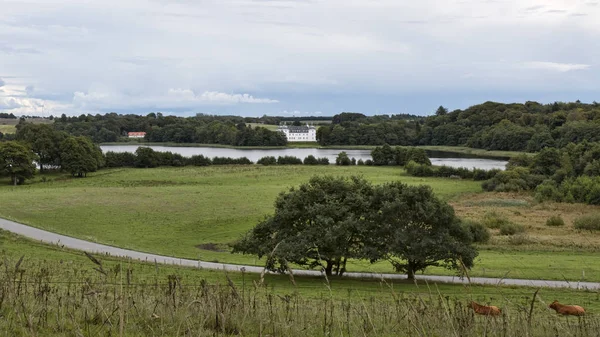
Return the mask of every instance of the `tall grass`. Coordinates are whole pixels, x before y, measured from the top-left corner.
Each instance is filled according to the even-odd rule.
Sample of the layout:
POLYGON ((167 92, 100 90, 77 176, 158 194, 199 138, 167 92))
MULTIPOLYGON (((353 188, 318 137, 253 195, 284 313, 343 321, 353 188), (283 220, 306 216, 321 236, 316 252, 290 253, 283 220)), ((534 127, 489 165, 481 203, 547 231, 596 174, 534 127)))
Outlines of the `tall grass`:
MULTIPOLYGON (((210 284, 204 280, 189 280, 175 274, 165 277, 138 277, 135 271, 125 263, 108 268, 95 258, 89 257, 96 270, 80 269, 70 266, 48 268, 46 264, 5 259, 1 262, 0 287, 0 334, 4 336, 279 336, 551 336, 596 336, 600 328, 600 319, 594 316, 572 320, 558 319, 540 304, 527 297, 518 303, 501 298, 503 315, 495 319, 474 315, 464 302, 445 297, 434 287, 425 287, 420 295, 398 293, 389 285, 389 296, 381 298, 359 298, 350 293, 345 300, 326 295, 320 298, 305 298, 293 290, 288 294, 277 294, 261 281, 237 285, 228 278, 224 284, 210 284)), ((330 287, 326 279, 322 287, 330 287)))

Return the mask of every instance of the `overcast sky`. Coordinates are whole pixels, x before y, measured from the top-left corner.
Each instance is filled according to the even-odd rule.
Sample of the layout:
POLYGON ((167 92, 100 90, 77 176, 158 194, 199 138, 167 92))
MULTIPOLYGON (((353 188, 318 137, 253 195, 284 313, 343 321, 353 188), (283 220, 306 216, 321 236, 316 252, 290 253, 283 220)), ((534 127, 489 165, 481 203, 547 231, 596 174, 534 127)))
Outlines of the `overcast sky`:
POLYGON ((398 113, 431 114, 439 104, 451 109, 462 108, 488 100, 507 102, 542 101, 600 101, 600 0, 278 0, 18 0, 0 0, 0 111, 21 114, 49 115, 114 112, 144 114, 154 111, 184 115, 199 113, 249 115, 332 115, 346 110, 371 114, 393 114, 398 113))

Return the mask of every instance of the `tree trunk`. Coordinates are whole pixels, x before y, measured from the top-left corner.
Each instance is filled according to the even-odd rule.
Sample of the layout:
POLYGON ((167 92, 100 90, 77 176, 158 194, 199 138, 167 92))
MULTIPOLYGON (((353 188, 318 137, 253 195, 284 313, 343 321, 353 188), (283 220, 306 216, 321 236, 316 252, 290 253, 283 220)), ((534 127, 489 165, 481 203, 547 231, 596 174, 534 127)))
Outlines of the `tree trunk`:
POLYGON ((13 175, 13 185, 16 186, 17 186, 18 180, 17 176, 15 175, 13 175))
POLYGON ((341 262, 341 266, 340 271, 338 275, 342 277, 346 270, 346 268, 347 259, 345 256, 342 263, 341 262))
POLYGON ((329 260, 325 261, 327 262, 325 269, 325 273, 328 277, 331 276, 332 276, 333 264, 333 262, 329 260))
POLYGON ((409 260, 407 266, 407 279, 409 280, 413 280, 415 279, 415 275, 416 267, 415 263, 409 260))

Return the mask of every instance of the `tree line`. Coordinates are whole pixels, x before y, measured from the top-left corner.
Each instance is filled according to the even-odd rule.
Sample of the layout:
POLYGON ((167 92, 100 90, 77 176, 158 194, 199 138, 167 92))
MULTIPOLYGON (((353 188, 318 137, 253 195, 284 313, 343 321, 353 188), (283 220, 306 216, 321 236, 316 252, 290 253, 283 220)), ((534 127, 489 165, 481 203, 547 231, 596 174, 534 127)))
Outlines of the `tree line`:
POLYGON ((388 116, 367 116, 355 113, 344 113, 334 116, 332 125, 320 127, 317 131, 317 139, 321 145, 417 145, 465 146, 490 150, 503 150, 536 152, 547 147, 561 148, 570 143, 579 143, 585 140, 593 142, 600 141, 600 103, 587 104, 578 101, 569 103, 557 102, 548 105, 532 102, 507 104, 491 102, 475 105, 463 110, 459 109, 450 112, 441 105, 433 115, 425 118, 395 118, 388 116))
POLYGON ((259 223, 234 245, 233 252, 265 257, 267 270, 287 272, 292 264, 322 269, 326 275, 343 275, 346 271, 348 260, 389 261, 397 272, 407 273, 409 279, 413 279, 416 273, 432 266, 443 266, 457 270, 471 267, 478 253, 473 246, 474 237, 468 226, 462 223, 455 215, 451 206, 435 197, 429 186, 410 186, 397 182, 374 185, 359 177, 348 177, 314 176, 310 181, 279 195, 275 202, 275 213, 259 223))
POLYGON ((0 175, 9 176, 14 185, 22 184, 25 180, 33 177, 37 170, 35 162, 39 165, 39 170, 58 169, 68 172, 73 176, 84 177, 90 172, 94 172, 104 166, 104 157, 100 148, 87 137, 73 136, 57 131, 48 124, 22 124, 18 130, 16 140, 0 142, 0 175))

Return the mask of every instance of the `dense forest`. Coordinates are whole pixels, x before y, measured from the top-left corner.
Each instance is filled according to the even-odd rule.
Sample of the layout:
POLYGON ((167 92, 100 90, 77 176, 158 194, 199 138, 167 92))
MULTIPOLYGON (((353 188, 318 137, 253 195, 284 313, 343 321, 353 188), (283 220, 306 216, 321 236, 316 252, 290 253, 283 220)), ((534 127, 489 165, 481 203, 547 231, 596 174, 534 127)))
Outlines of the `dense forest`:
MULTIPOLYGON (((152 142, 196 143, 213 144, 219 144, 239 146, 283 146, 287 144, 287 140, 283 134, 260 127, 251 127, 245 123, 257 122, 258 118, 246 118, 235 116, 212 116, 199 114, 193 117, 164 116, 160 113, 151 113, 145 116, 133 115, 121 115, 114 113, 103 115, 81 115, 77 117, 68 117, 63 115, 59 118, 55 118, 54 126, 56 130, 65 132, 72 135, 89 137, 96 142, 116 142, 126 137, 128 132, 146 132, 146 140, 152 142)), ((277 123, 278 118, 271 118, 268 122, 277 123)))
POLYGON ((570 103, 556 102, 552 104, 543 104, 532 102, 507 104, 488 102, 470 107, 464 110, 455 110, 451 112, 441 106, 433 115, 425 118, 395 119, 388 116, 371 116, 344 113, 334 116, 332 125, 320 127, 317 134, 317 139, 321 145, 380 145, 384 144, 395 145, 430 145, 465 146, 490 150, 503 150, 536 152, 546 147, 563 147, 572 142, 577 143, 584 141, 600 141, 600 103, 585 104, 578 101, 570 103))

